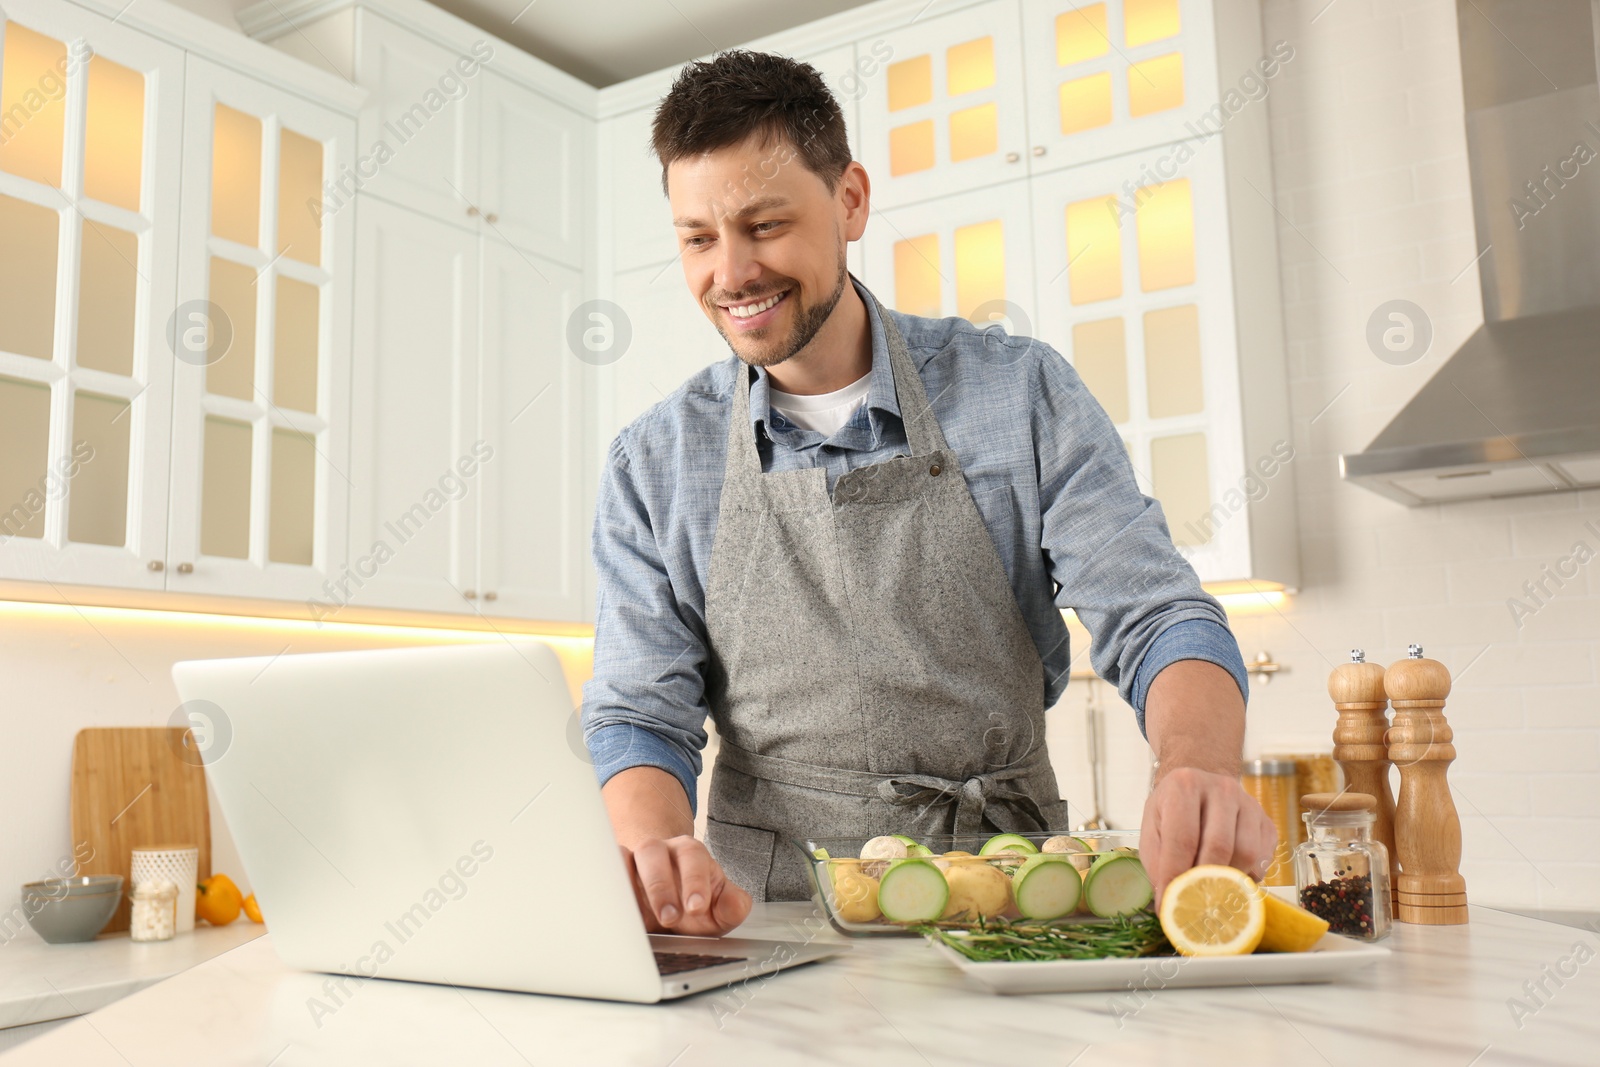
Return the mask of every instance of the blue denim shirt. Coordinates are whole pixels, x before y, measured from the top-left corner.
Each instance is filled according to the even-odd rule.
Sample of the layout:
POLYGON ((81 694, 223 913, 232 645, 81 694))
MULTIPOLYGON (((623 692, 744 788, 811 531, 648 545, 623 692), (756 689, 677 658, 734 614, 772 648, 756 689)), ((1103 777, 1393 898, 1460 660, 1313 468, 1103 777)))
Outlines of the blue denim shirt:
MULTIPOLYGON (((1104 411, 1061 355, 1043 342, 955 318, 927 319, 891 311, 998 553, 1044 665, 1044 704, 1051 707, 1065 688, 1072 659, 1061 608, 1072 608, 1091 635, 1091 664, 1134 709, 1142 732, 1146 694, 1157 672, 1180 659, 1201 659, 1227 668, 1247 695, 1247 674, 1224 612, 1173 545, 1159 504, 1139 491, 1121 439, 1104 411)), ((601 783, 629 766, 656 766, 677 776, 694 807, 708 712, 703 676, 708 663, 705 593, 724 473, 726 433, 740 360, 732 356, 704 369, 621 431, 608 451, 599 491, 593 545, 599 587, 593 676, 585 686, 581 722, 601 783)), ((830 436, 797 427, 769 408, 769 376, 757 368, 749 410, 767 472, 823 466, 830 490, 839 475, 907 451, 881 319, 865 287, 851 277, 869 310, 872 356, 868 398, 849 423, 830 436)), ((929 625, 962 625, 961 620, 929 620, 929 625)))

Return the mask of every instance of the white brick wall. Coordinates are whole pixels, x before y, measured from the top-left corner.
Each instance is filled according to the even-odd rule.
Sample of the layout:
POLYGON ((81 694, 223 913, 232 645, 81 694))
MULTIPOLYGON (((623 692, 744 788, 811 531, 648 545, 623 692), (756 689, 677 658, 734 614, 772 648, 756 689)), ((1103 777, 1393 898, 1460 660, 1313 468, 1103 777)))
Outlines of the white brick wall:
MULTIPOLYGON (((1304 589, 1281 609, 1235 614, 1234 626, 1247 660, 1264 648, 1289 669, 1251 695, 1247 753, 1311 742, 1328 747, 1336 715, 1324 689, 1329 671, 1359 645, 1376 662, 1392 663, 1413 640, 1450 667, 1457 680, 1447 710, 1459 754, 1450 774, 1463 824, 1465 877, 1474 902, 1527 907, 1600 907, 1600 853, 1589 846, 1600 832, 1600 688, 1595 671, 1600 637, 1600 558, 1519 627, 1505 603, 1582 538, 1600 551, 1600 540, 1582 524, 1600 520, 1600 492, 1570 493, 1409 509, 1338 481, 1337 454, 1362 449, 1482 320, 1464 133, 1454 3, 1441 0, 1266 0, 1264 39, 1290 41, 1297 54, 1273 83, 1268 101, 1272 127, 1281 266, 1295 439, 1304 589), (1378 303, 1407 298, 1426 310, 1436 331, 1429 354, 1413 365, 1396 368, 1373 357, 1364 340, 1365 322, 1378 303)), ((1110 695, 1111 818, 1118 826, 1137 827, 1148 776, 1148 758, 1128 710, 1110 695)), ((1052 715, 1050 744, 1076 819, 1087 812, 1090 797, 1082 714, 1084 687, 1076 684, 1052 715)), ((1074 653, 1087 647, 1078 629, 1074 653)))

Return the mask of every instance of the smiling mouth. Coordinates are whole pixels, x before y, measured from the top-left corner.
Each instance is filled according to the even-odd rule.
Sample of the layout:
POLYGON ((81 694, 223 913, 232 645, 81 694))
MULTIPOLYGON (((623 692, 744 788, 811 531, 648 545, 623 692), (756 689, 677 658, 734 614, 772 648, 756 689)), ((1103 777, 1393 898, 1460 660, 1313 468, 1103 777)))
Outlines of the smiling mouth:
POLYGON ((736 320, 746 320, 755 318, 781 303, 791 291, 786 289, 778 293, 770 295, 758 301, 730 305, 718 304, 730 317, 736 320))

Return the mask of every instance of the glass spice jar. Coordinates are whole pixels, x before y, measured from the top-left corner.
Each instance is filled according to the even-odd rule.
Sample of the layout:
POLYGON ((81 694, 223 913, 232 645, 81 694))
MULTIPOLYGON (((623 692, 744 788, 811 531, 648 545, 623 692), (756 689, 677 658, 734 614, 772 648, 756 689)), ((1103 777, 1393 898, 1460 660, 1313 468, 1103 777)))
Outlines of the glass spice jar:
POLYGON ((1369 941, 1380 940, 1390 932, 1389 857, 1385 846, 1371 837, 1377 800, 1367 793, 1312 793, 1302 797, 1308 839, 1295 848, 1293 860, 1297 897, 1301 906, 1329 922, 1331 932, 1369 941))
POLYGON ((176 912, 179 893, 176 884, 166 880, 142 881, 133 889, 129 931, 132 941, 159 941, 172 939, 176 931, 176 912))

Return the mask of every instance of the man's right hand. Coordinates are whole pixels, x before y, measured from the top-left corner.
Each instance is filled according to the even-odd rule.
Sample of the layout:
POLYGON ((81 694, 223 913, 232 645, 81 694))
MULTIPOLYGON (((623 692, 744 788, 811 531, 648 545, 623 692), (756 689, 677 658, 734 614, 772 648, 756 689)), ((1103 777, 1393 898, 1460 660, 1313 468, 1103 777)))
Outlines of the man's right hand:
POLYGON ((692 836, 683 835, 662 839, 649 839, 636 843, 634 847, 619 846, 631 879, 639 909, 649 932, 702 936, 722 936, 742 923, 753 908, 750 895, 727 877, 704 844, 692 836))

